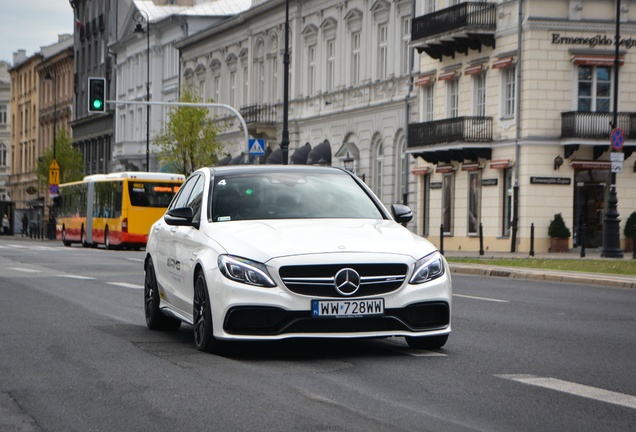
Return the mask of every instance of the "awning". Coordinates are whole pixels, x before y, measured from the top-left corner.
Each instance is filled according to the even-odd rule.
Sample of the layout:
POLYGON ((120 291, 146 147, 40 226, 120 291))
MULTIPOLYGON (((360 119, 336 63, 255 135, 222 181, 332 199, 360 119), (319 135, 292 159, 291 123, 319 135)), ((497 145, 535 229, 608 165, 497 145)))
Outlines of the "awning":
POLYGON ((439 75, 439 81, 451 80, 458 76, 457 72, 455 71, 448 71, 450 72, 445 72, 439 75))
POLYGON ((444 165, 440 166, 437 166, 435 172, 438 173, 450 173, 454 171, 454 167, 451 165, 444 165))
POLYGON ((513 163, 509 160, 492 160, 489 165, 490 169, 505 169, 509 168, 513 166, 513 163))
POLYGON ((473 163, 467 164, 469 163, 465 164, 462 164, 461 171, 477 171, 480 169, 480 165, 477 163, 473 163))
MULTIPOLYGON (((578 65, 589 66, 601 66, 614 67, 615 57, 611 55, 575 55, 573 59, 574 63, 578 65)), ((624 56, 619 56, 619 66, 623 66, 624 62, 624 56)))
POLYGON ((473 75, 481 73, 484 69, 484 65, 483 64, 479 64, 479 65, 467 67, 464 71, 464 75, 473 75))
POLYGON ((430 74, 428 75, 420 76, 415 79, 414 84, 416 86, 425 86, 431 83, 433 80, 435 76, 434 74, 430 74))
POLYGON ((504 69, 510 67, 514 65, 514 61, 513 57, 506 57, 497 60, 493 62, 492 67, 492 69, 504 69))
POLYGON ((611 170, 611 161, 599 161, 579 160, 575 160, 571 162, 571 166, 575 169, 584 169, 591 170, 589 169, 611 170))
POLYGON ((426 175, 428 172, 428 167, 417 167, 412 170, 412 174, 416 176, 421 175, 426 175))

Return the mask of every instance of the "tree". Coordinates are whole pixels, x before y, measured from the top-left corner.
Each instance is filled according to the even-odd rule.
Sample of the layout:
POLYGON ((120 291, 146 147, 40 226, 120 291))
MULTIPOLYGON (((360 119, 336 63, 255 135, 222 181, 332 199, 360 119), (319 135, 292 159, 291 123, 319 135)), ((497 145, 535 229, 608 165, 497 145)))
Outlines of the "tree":
MULTIPOLYGON (((84 177, 84 164, 82 155, 72 144, 73 140, 67 129, 62 129, 57 132, 55 140, 55 158, 60 168, 60 183, 65 183, 80 180, 84 177)), ((49 177, 49 169, 53 159, 53 148, 50 147, 44 150, 42 157, 39 158, 35 171, 37 183, 45 187, 48 185, 49 177)))
MULTIPOLYGON (((218 164, 218 154, 222 149, 222 144, 216 140, 218 131, 213 119, 208 116, 208 108, 202 107, 179 106, 171 108, 168 115, 169 121, 163 124, 162 130, 155 137, 154 142, 160 147, 159 160, 162 164, 170 167, 175 171, 187 176, 200 167, 218 164)), ((201 103, 202 99, 194 87, 187 86, 182 88, 180 102, 201 103)))

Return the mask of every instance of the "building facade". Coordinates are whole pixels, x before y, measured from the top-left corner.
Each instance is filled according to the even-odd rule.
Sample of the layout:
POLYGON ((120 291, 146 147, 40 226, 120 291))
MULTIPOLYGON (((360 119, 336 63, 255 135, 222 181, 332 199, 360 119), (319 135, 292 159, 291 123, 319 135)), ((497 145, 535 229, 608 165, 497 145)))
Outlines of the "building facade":
MULTIPOLYGON (((148 98, 153 102, 177 102, 179 98, 179 53, 174 44, 190 35, 219 22, 248 8, 251 2, 247 0, 228 2, 202 2, 196 5, 161 5, 144 1, 134 1, 122 21, 118 41, 109 46, 115 60, 116 89, 114 93, 119 101, 144 101, 148 98)), ((119 104, 115 108, 115 135, 112 150, 112 171, 137 170, 161 171, 157 159, 158 149, 154 144, 154 137, 167 119, 169 109, 163 106, 152 106, 148 112, 148 106, 119 104), (149 166, 145 163, 147 150, 149 166)))
POLYGON ((9 74, 10 64, 4 61, 0 61, 0 201, 10 201, 11 199, 8 189, 8 185, 10 172, 10 148, 10 101, 11 97, 10 92, 10 78, 9 74))
POLYGON ((480 251, 480 230, 483 234, 483 249, 487 251, 550 251, 548 227, 555 214, 561 213, 572 234, 569 247, 603 248, 606 215, 614 171, 619 213, 623 223, 636 208, 634 139, 636 56, 636 10, 627 1, 518 1, 464 2, 439 0, 422 2, 413 23, 412 45, 420 54, 419 70, 414 80, 418 97, 419 119, 409 125, 408 150, 418 161, 413 173, 417 183, 416 230, 439 245, 443 234, 445 250, 480 251), (621 152, 611 152, 610 135, 615 126, 623 130, 624 142, 621 152), (618 56, 614 44, 618 12, 621 38, 618 56))
MULTIPOLYGON (((418 119, 412 111, 414 98, 410 91, 410 34, 413 3, 409 1, 355 0, 345 2, 329 1, 289 1, 289 49, 290 55, 288 127, 290 163, 323 163, 350 168, 372 188, 384 203, 408 202, 416 196, 409 192, 409 166, 414 162, 405 155, 408 118, 418 119)), ((203 98, 238 108, 245 119, 250 137, 264 139, 269 152, 261 159, 282 161, 277 153, 282 139, 284 99, 285 0, 255 1, 249 10, 176 44, 181 54, 182 81, 199 89, 203 98)), ((219 108, 216 112, 222 131, 218 138, 225 143, 230 163, 245 161, 248 148, 236 117, 219 108)))

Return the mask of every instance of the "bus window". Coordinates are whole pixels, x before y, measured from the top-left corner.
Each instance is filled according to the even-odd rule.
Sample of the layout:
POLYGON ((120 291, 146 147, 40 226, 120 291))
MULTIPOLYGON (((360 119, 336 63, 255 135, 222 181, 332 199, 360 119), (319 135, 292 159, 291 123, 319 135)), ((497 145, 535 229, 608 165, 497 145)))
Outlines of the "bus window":
POLYGON ((176 190, 178 190, 173 183, 148 182, 138 181, 130 181, 128 189, 130 200, 132 206, 149 207, 160 207, 165 208, 168 206, 175 194, 176 190))

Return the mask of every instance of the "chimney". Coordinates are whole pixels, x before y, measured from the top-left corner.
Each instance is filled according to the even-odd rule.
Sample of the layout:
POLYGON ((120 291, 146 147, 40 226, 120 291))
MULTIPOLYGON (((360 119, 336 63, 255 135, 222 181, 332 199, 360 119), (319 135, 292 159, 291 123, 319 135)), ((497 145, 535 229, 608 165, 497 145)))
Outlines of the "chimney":
POLYGON ((27 58, 25 49, 19 49, 18 51, 13 53, 13 66, 15 66, 25 61, 27 58))

